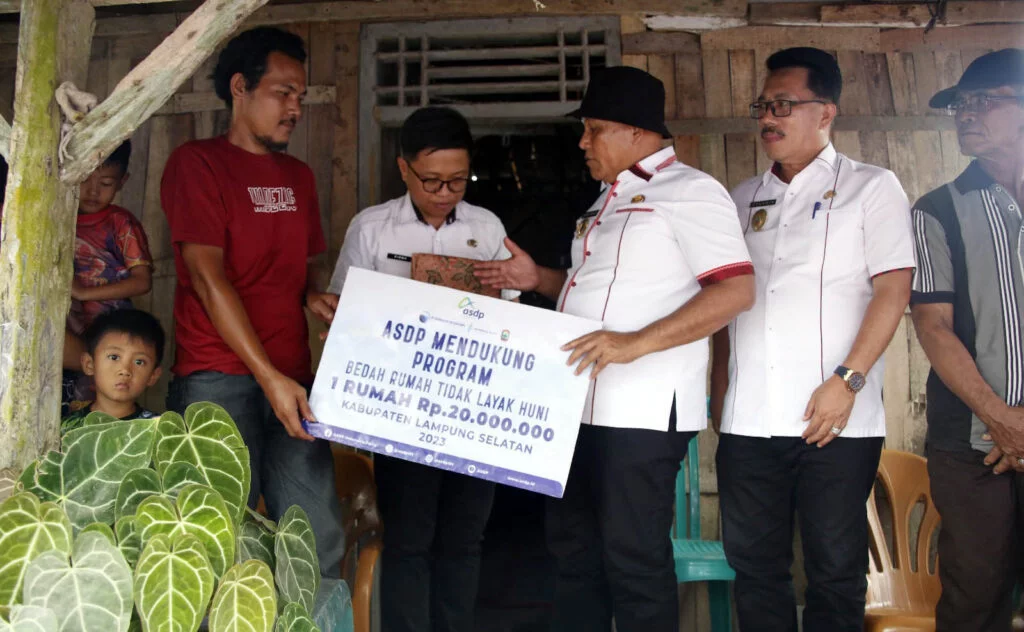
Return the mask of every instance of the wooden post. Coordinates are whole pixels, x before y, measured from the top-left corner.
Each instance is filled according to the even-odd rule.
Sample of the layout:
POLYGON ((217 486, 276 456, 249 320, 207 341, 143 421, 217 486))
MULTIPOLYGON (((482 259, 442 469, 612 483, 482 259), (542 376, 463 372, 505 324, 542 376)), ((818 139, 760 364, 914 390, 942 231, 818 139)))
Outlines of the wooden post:
MULTIPOLYGON (((68 0, 35 0, 26 4, 21 12, 15 106, 10 146, 11 166, 8 180, 3 230, 0 239, 0 438, 0 467, 21 467, 58 442, 62 351, 72 269, 75 193, 58 181, 59 110, 52 96, 60 80, 58 57, 75 46, 59 36, 61 20, 73 19, 70 13, 62 16, 68 0)), ((81 6, 73 14, 81 19, 81 6)), ((81 32, 70 27, 63 33, 81 32)), ((83 44, 87 55, 89 41, 83 44)))
POLYGON ((6 161, 10 162, 10 149, 11 125, 0 115, 0 154, 6 161))

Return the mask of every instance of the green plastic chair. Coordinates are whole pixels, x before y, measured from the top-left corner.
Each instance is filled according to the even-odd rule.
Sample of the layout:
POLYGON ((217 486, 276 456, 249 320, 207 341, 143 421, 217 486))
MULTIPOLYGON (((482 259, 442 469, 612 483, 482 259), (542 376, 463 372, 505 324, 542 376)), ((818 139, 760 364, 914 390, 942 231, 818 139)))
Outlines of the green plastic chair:
POLYGON ((701 536, 699 465, 697 437, 689 442, 687 455, 677 476, 674 533, 672 537, 676 574, 678 583, 695 582, 708 582, 709 606, 712 632, 732 632, 731 613, 730 584, 735 578, 735 573, 726 561, 722 542, 703 540, 701 536))

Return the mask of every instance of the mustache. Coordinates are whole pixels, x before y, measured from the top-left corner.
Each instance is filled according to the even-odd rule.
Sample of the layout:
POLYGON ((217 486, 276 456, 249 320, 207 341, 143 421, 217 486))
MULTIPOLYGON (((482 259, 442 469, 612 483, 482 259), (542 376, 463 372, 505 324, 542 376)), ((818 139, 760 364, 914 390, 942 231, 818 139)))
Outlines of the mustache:
POLYGON ((293 126, 297 125, 297 121, 299 119, 296 117, 289 117, 291 118, 282 119, 279 124, 290 124, 293 126))
POLYGON ((771 125, 767 125, 761 129, 760 134, 762 138, 768 134, 776 134, 783 137, 786 135, 776 127, 771 125))

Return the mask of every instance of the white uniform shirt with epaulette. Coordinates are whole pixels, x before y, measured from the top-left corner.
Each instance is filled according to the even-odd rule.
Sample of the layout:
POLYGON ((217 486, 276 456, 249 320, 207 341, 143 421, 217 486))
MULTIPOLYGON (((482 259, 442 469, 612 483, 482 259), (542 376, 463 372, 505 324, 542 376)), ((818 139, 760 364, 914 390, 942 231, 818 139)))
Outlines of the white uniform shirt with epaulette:
MULTIPOLYGON (((559 311, 603 321, 606 331, 634 332, 676 311, 707 285, 732 276, 753 273, 733 203, 724 187, 710 176, 676 161, 673 149, 669 147, 647 157, 619 175, 578 222, 572 249, 572 267, 557 303, 559 311)), ((675 397, 678 431, 700 430, 706 426, 706 378, 709 348, 707 338, 642 357, 629 364, 609 364, 591 384, 581 422, 610 427, 668 430, 670 410, 675 397)))
MULTIPOLYGON (((491 211, 462 201, 457 204, 444 223, 437 229, 425 222, 413 206, 410 196, 407 194, 379 205, 367 208, 356 215, 348 229, 327 292, 340 294, 349 268, 353 266, 407 278, 411 276, 411 256, 415 253, 424 253, 463 257, 478 260, 502 260, 511 256, 504 244, 506 232, 500 220, 491 211)), ((502 297, 508 300, 518 297, 520 292, 503 290, 502 297)))
MULTIPOLYGON (((787 185, 770 170, 739 185, 732 194, 755 269, 756 297, 754 308, 739 315, 729 328, 731 347, 729 367, 730 383, 724 404, 721 432, 754 437, 800 436, 808 425, 802 418, 813 391, 827 379, 849 354, 873 294, 872 278, 887 271, 915 268, 914 247, 908 200, 895 175, 889 170, 851 160, 829 145, 787 185)), ((858 395, 842 437, 885 437, 885 420, 881 394, 884 371, 883 357, 866 373, 867 383, 858 395)))

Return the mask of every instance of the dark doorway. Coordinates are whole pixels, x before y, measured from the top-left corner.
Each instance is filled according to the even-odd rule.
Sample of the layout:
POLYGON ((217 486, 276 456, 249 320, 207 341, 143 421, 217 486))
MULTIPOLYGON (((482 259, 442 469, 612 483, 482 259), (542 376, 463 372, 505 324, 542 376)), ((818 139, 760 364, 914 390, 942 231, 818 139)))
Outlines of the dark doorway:
MULTIPOLYGON (((518 126, 507 133, 478 136, 473 159, 473 174, 476 178, 467 190, 466 201, 489 209, 501 219, 509 236, 542 266, 565 268, 570 267, 570 248, 576 221, 598 194, 600 185, 591 179, 577 145, 581 131, 578 124, 559 124, 544 126, 518 126)), ((546 631, 554 592, 555 563, 547 551, 544 534, 544 511, 546 496, 498 484, 492 514, 485 534, 483 558, 475 628, 482 632, 521 632, 546 631)), ((526 304, 552 309, 554 302, 536 293, 527 293, 520 299, 526 304)))

